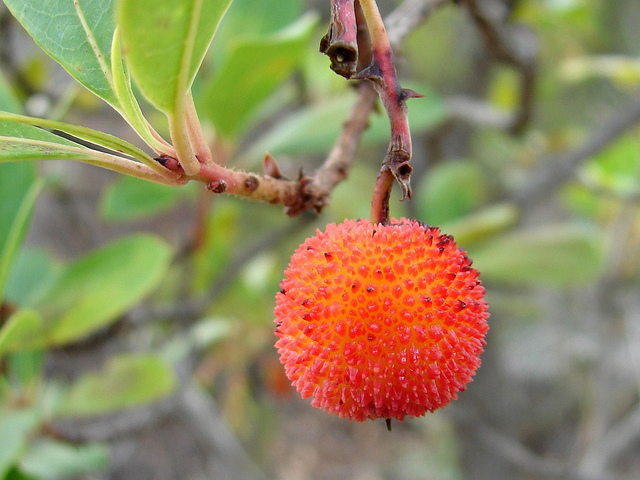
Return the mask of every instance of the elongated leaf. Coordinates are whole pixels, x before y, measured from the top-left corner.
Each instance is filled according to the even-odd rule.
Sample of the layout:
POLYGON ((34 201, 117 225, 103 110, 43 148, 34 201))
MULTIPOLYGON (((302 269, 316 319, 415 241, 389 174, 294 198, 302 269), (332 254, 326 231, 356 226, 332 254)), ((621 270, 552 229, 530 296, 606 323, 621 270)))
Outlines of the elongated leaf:
POLYGON ((468 214, 483 203, 488 196, 489 190, 488 181, 481 166, 475 162, 467 160, 451 160, 436 166, 430 170, 424 181, 418 187, 419 213, 421 219, 432 225, 440 225, 447 222, 451 222, 468 214))
MULTIPOLYGON (((35 170, 32 164, 17 164, 2 165, 0 175, 0 210, 0 252, 5 250, 7 241, 13 224, 18 213, 21 208, 30 189, 35 180, 35 170)), ((2 144, 0 144, 0 159, 2 155, 2 144)))
POLYGON ((7 111, 15 113, 21 113, 21 107, 20 103, 10 88, 3 75, 0 73, 0 111, 7 111))
POLYGON ((234 0, 216 36, 216 52, 220 51, 222 56, 228 51, 227 47, 240 38, 247 36, 254 37, 272 33, 295 21, 303 12, 304 5, 298 0, 281 0, 269 2, 262 0, 234 0))
POLYGON ((109 324, 151 292, 161 281, 169 265, 171 254, 171 248, 159 238, 147 235, 137 235, 122 239, 93 252, 69 265, 61 274, 57 280, 36 303, 35 307, 44 314, 47 321, 47 327, 43 339, 44 343, 62 344, 85 336, 97 329, 109 324))
MULTIPOLYGON (((0 163, 35 160, 72 160, 79 161, 140 178, 157 183, 175 185, 175 181, 158 172, 162 167, 141 151, 140 156, 147 167, 134 160, 92 149, 70 141, 44 130, 12 121, 1 121, 7 114, 0 113, 0 163)), ((115 139, 114 147, 120 145, 134 155, 137 149, 126 142, 115 139)), ((33 119, 35 123, 49 124, 49 121, 36 122, 39 119, 33 119)))
POLYGON ((88 89, 112 105, 117 105, 117 100, 114 91, 110 64, 111 60, 110 54, 114 28, 114 0, 4 0, 6 5, 43 50, 58 62, 75 78, 88 89))
POLYGON ((155 401, 172 392, 176 385, 175 373, 170 365, 160 357, 153 355, 124 355, 110 359, 103 372, 87 374, 77 380, 72 386, 68 396, 59 415, 64 416, 83 416, 100 415, 126 408, 134 407, 155 401))
POLYGON ((13 121, 12 117, 21 117, 0 112, 0 137, 4 138, 0 146, 0 155, 7 150, 3 149, 5 145, 4 140, 8 141, 12 139, 16 139, 20 140, 27 139, 42 141, 67 146, 79 146, 77 144, 45 130, 21 123, 22 122, 13 121))
POLYGON ((162 212, 175 205, 185 194, 185 188, 178 189, 152 183, 129 177, 124 177, 107 189, 102 197, 100 208, 102 215, 109 220, 123 221, 143 218, 162 212))
POLYGON ((32 211, 38 196, 42 189, 44 182, 40 180, 33 183, 25 195, 6 234, 5 241, 0 246, 0 299, 3 298, 6 281, 10 271, 10 268, 18 252, 27 231, 30 221, 32 211))
POLYGON ((126 56, 133 76, 145 97, 156 107, 168 114, 172 114, 183 101, 218 26, 232 0, 120 0, 117 10, 118 24, 121 30, 126 56))
POLYGON ((303 62, 310 36, 316 23, 316 17, 309 14, 282 32, 266 36, 243 40, 236 44, 217 73, 215 79, 210 83, 204 98, 205 109, 203 111, 214 123, 217 132, 227 137, 234 136, 246 122, 255 108, 262 101, 303 62))
POLYGON ((487 239, 487 238, 514 226, 519 218, 519 210, 514 204, 504 203, 491 206, 477 212, 458 219, 450 223, 441 224, 441 231, 454 236, 458 244, 464 247, 472 243, 477 243, 487 239))
POLYGON ((95 444, 76 446, 49 440, 34 443, 19 462, 20 469, 27 474, 39 478, 51 480, 77 478, 84 474, 94 473, 106 470, 109 464, 109 449, 107 445, 95 444))
POLYGON ((497 238, 493 238, 484 248, 480 247, 471 253, 475 265, 481 272, 481 277, 488 281, 511 284, 577 286, 594 280, 602 270, 605 250, 603 239, 595 231, 568 225, 534 230, 517 232, 497 238))
POLYGON ((78 138, 137 159, 151 166, 158 166, 155 161, 143 151, 126 141, 114 136, 89 128, 57 121, 0 112, 0 135, 9 137, 28 138, 38 140, 45 140, 51 142, 78 147, 78 144, 42 129, 56 130, 68 133, 78 138), (43 128, 31 128, 34 126, 43 128))
MULTIPOLYGON (((18 305, 28 305, 32 303, 31 300, 37 293, 41 289, 56 277, 60 270, 61 265, 55 261, 51 253, 47 250, 24 247, 17 256, 12 266, 7 285, 5 289, 5 298, 9 301, 18 305)), ((25 163, 23 165, 29 165, 25 163)))
MULTIPOLYGON (((50 141, 11 137, 6 137, 0 136, 0 163, 7 162, 34 160, 69 160, 90 161, 96 154, 94 151, 69 142, 65 144, 58 140, 53 134, 50 141)), ((100 157, 96 157, 96 162, 100 157)))
POLYGON ((111 66, 113 74, 115 92, 123 116, 132 127, 145 142, 155 150, 159 152, 164 152, 166 147, 154 135, 152 130, 141 109, 139 104, 132 91, 130 75, 123 62, 121 48, 121 41, 118 27, 116 29, 113 37, 111 66))
POLYGON ((0 330, 0 358, 7 352, 17 351, 29 346, 38 344, 41 340, 44 329, 44 323, 41 315, 33 309, 22 309, 12 314, 0 330))
POLYGON ((0 410, 0 447, 0 478, 5 478, 5 474, 18 459, 27 447, 28 435, 37 425, 39 421, 39 415, 35 409, 18 411, 8 410, 0 410))

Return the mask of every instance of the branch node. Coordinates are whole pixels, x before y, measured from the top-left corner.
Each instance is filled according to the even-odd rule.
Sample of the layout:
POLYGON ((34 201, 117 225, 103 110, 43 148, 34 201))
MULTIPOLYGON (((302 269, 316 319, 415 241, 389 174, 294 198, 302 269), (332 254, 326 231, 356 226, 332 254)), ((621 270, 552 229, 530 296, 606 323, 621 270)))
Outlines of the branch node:
POLYGON ((224 193, 227 189, 227 183, 223 180, 217 180, 211 182, 207 184, 207 189, 213 193, 219 194, 224 193))

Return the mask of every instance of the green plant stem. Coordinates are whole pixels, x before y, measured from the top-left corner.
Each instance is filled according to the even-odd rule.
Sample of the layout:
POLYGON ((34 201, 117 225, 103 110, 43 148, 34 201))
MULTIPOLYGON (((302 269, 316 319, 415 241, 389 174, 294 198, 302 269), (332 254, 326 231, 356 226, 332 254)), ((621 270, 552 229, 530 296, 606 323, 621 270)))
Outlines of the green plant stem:
POLYGON ((174 114, 168 116, 170 135, 175 148, 177 157, 184 172, 189 176, 193 176, 198 174, 200 170, 200 163, 196 157, 191 141, 190 133, 186 117, 186 106, 183 99, 183 104, 177 109, 174 114))
POLYGON ((197 114, 191 91, 188 92, 186 102, 186 116, 190 140, 197 158, 202 163, 207 164, 213 162, 212 154, 207 141, 203 132, 201 124, 197 114))

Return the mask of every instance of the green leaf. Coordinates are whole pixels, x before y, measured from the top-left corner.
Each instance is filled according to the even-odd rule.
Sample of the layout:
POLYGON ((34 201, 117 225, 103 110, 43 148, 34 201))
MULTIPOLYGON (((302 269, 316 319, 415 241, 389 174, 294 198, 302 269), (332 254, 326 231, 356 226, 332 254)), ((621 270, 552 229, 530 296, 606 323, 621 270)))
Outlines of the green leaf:
POLYGON ((25 247, 18 254, 13 263, 5 291, 5 298, 11 302, 20 305, 29 305, 33 297, 46 285, 51 282, 60 271, 61 265, 54 260, 52 255, 49 251, 42 249, 36 249, 25 247))
POLYGON ((107 326, 156 288, 163 278, 169 266, 172 248, 159 238, 147 235, 136 235, 124 238, 92 252, 68 265, 36 301, 33 306, 44 315, 45 325, 37 339, 24 343, 21 348, 64 344, 86 336, 97 329, 107 326))
POLYGON ((100 210, 105 219, 119 221, 139 219, 159 213, 175 205, 185 194, 185 190, 156 184, 130 177, 123 177, 108 188, 103 195, 100 206, 100 210))
POLYGON ((247 122, 256 107, 285 79, 302 63, 306 56, 309 39, 316 23, 316 15, 307 15, 285 30, 271 35, 242 40, 236 44, 217 73, 216 77, 209 84, 203 100, 205 108, 201 111, 211 119, 219 133, 227 137, 235 136, 247 122))
MULTIPOLYGON (((91 161, 96 152, 45 130, 17 122, 3 120, 8 114, 0 113, 0 163, 35 160, 68 160, 91 161)), ((99 163, 98 159, 94 159, 95 163, 99 163)), ((3 170, 8 167, 2 166, 3 170)))
POLYGON ((10 150, 5 148, 5 143, 14 140, 26 140, 24 139, 35 140, 60 145, 77 147, 79 145, 45 130, 28 125, 12 120, 15 118, 20 118, 21 116, 0 112, 0 138, 2 138, 2 143, 0 143, 0 159, 2 159, 3 153, 10 150))
POLYGON ((431 169, 425 179, 420 185, 418 191, 419 205, 419 217, 431 225, 438 225, 458 219, 468 214, 476 208, 484 203, 488 196, 489 185, 483 170, 477 163, 467 160, 452 160, 438 165, 431 169))
POLYGON ((171 366, 164 360, 156 355, 123 355, 109 359, 103 372, 87 374, 81 377, 72 385, 67 398, 58 414, 62 416, 84 416, 101 415, 125 408, 135 407, 155 401, 171 393, 176 388, 176 376, 171 366))
POLYGON ((3 478, 27 447, 28 436, 30 432, 36 428, 40 419, 38 412, 34 409, 20 411, 8 410, 0 410, 0 478, 3 478))
POLYGON ((5 480, 39 480, 33 476, 29 476, 25 474, 15 467, 11 468, 4 479, 5 480))
POLYGON ((159 238, 147 235, 138 235, 125 238, 93 252, 70 265, 62 274, 56 283, 38 303, 44 311, 59 312, 50 334, 51 340, 57 344, 63 343, 79 338, 111 322, 147 295, 159 284, 167 270, 171 259, 171 248, 159 238))
POLYGON ((117 10, 117 17, 125 50, 125 54, 133 76, 145 97, 155 106, 169 115, 179 110, 198 70, 210 43, 221 20, 232 0, 185 0, 181 1, 169 0, 120 0, 117 10))
POLYGON ((13 221, 7 230, 6 236, 0 240, 0 299, 4 298, 4 291, 11 266, 18 252, 30 224, 32 210, 44 184, 43 180, 38 180, 33 183, 25 194, 19 207, 15 213, 13 221))
POLYGON ((534 230, 519 231, 492 239, 483 247, 479 247, 470 253, 476 267, 480 270, 482 279, 487 281, 510 284, 537 285, 577 286, 595 280, 602 271, 605 255, 604 239, 596 231, 571 225, 541 227, 534 230))
POLYGON ((37 311, 30 309, 20 309, 11 315, 0 330, 0 358, 7 352, 17 351, 36 343, 41 339, 44 326, 43 318, 37 311))
POLYGON ((6 367, 7 377, 11 379, 14 392, 14 395, 23 395, 36 390, 33 389, 42 384, 42 375, 45 362, 45 352, 41 350, 29 350, 27 351, 13 353, 6 358, 6 367))
POLYGON ((486 239, 498 233, 514 226, 519 218, 519 210, 515 205, 507 203, 490 206, 489 207, 446 224, 441 224, 441 232, 451 234, 455 237, 457 243, 463 247, 472 243, 477 243, 486 239))
POLYGON ((620 196, 634 195, 640 192, 640 139, 635 135, 626 135, 619 140, 613 143, 609 147, 589 161, 580 169, 579 177, 582 182, 593 188, 612 192, 620 196))
MULTIPOLYGON (((262 159, 266 150, 275 155, 287 155, 325 153, 332 146, 340 132, 343 122, 347 119, 356 97, 352 92, 347 92, 302 109, 280 122, 255 142, 245 156, 252 160, 262 159)), ((426 96, 422 99, 412 99, 409 104, 409 118, 412 131, 417 132, 424 131, 437 125, 446 119, 446 110, 439 96, 425 87, 410 86, 426 96)), ((363 136, 361 144, 365 145, 389 143, 389 122, 385 114, 373 114, 370 118, 370 124, 363 136)))
POLYGON ((0 74, 0 111, 8 111, 14 113, 20 113, 22 109, 21 105, 17 98, 6 81, 3 75, 0 74))
MULTIPOLYGON (((27 164, 11 163, 13 164, 3 165, 0 177, 0 207, 0 256, 3 256, 11 236, 12 229, 21 210, 24 210, 25 201, 29 198, 32 187, 35 181, 35 169, 33 164, 27 164)), ((1 157, 2 146, 0 146, 0 159, 1 157)), ((0 122, 0 129, 3 127, 0 122)), ((3 296, 0 291, 0 298, 3 296)))
MULTIPOLYGON (((0 163, 7 162, 43 160, 72 160, 79 161, 162 184, 174 184, 175 180, 165 177, 163 168, 146 154, 126 142, 111 137, 114 141, 107 139, 108 135, 93 131, 86 134, 92 138, 95 134, 99 134, 99 141, 105 140, 111 147, 123 146, 119 150, 137 157, 137 161, 132 159, 106 152, 92 149, 65 139, 42 129, 20 123, 21 120, 15 121, 2 121, 11 114, 0 113, 0 163), (138 160, 145 164, 150 169, 143 168, 138 160)), ((34 124, 51 125, 60 123, 11 115, 12 119, 19 118, 34 124)), ((79 136, 84 135, 82 127, 68 129, 79 132, 79 136)))
MULTIPOLYGON (((55 130, 65 132, 86 141, 129 156, 139 160, 150 166, 157 167, 157 163, 143 151, 126 141, 114 136, 88 128, 56 121, 0 112, 0 135, 7 137, 13 137, 40 140, 78 148, 81 145, 42 129, 55 130)), ((0 147, 0 161, 2 152, 0 147)), ((90 152, 90 149, 85 149, 90 152)))
POLYGON ((33 444, 19 462, 20 469, 27 474, 39 478, 50 480, 79 477, 80 475, 106 471, 109 465, 110 454, 108 445, 96 444, 77 446, 49 440, 43 440, 33 444))
POLYGON ((73 160, 84 161, 90 159, 91 155, 89 149, 82 149, 75 146, 62 146, 57 142, 51 142, 5 137, 0 136, 0 163, 5 162, 43 160, 73 160))
POLYGON ((77 80, 91 91, 112 105, 117 105, 110 64, 111 60, 110 54, 114 28, 114 2, 110 0, 28 0, 5 0, 6 5, 43 50, 58 62, 77 80))
POLYGON ((303 13, 303 6, 300 0, 279 0, 275 2, 260 0, 234 0, 227 13, 224 20, 216 34, 216 51, 220 51, 222 55, 225 55, 229 45, 246 35, 253 37, 272 33, 295 21, 303 13))
POLYGON ((166 146, 155 136, 153 131, 145 117, 136 98, 132 90, 129 71, 125 69, 122 57, 120 32, 117 27, 114 33, 111 54, 111 65, 113 76, 115 93, 123 116, 131 126, 146 143, 156 151, 161 152, 166 151, 166 146))

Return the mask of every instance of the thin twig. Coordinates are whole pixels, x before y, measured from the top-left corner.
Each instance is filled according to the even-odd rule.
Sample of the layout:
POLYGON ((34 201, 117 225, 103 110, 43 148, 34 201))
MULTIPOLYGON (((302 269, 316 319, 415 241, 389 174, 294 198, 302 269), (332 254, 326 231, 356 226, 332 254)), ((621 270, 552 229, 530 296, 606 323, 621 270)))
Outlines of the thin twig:
POLYGON ((630 105, 603 127, 589 134, 586 141, 576 148, 563 154, 542 159, 539 163, 544 166, 529 175, 528 181, 513 193, 512 200, 523 206, 534 203, 549 196, 561 185, 574 177, 577 169, 584 160, 604 149, 628 130, 640 123, 640 97, 630 102, 630 105))
POLYGON ((256 466, 238 440, 236 436, 223 421, 221 415, 211 397, 201 390, 195 385, 191 384, 184 388, 180 394, 179 411, 180 416, 188 423, 193 431, 197 433, 200 440, 207 445, 207 450, 215 454, 216 464, 215 476, 219 479, 236 479, 240 478, 248 480, 266 480, 267 478, 256 466))
POLYGON ((310 207, 319 213, 328 202, 332 191, 340 182, 346 178, 351 168, 360 139, 368 124, 368 117, 375 104, 377 96, 373 87, 370 83, 366 82, 358 86, 358 96, 349 116, 345 122, 340 135, 323 165, 316 172, 304 188, 304 197, 308 199, 302 206, 306 209, 310 207))
POLYGON ((203 311, 217 299, 233 281, 243 268, 258 252, 267 251, 273 248, 284 238, 290 237, 309 225, 315 220, 314 215, 302 215, 294 221, 290 221, 261 236, 238 252, 218 274, 215 280, 202 298, 191 298, 182 302, 159 305, 143 305, 129 312, 126 318, 130 324, 141 324, 159 319, 166 318, 180 321, 183 325, 188 324, 196 320, 201 316, 203 311))
POLYGON ((451 0, 407 0, 389 14, 385 20, 389 42, 394 49, 399 48, 402 43, 409 34, 422 23, 435 9, 451 2, 451 0))
POLYGON ((593 444, 585 454, 580 463, 580 470, 583 472, 588 472, 599 474, 605 471, 608 464, 614 459, 633 446, 640 437, 640 407, 636 407, 618 422, 598 441, 593 444))
POLYGON ((538 455, 519 442, 514 438, 505 435, 481 420, 478 411, 465 411, 455 408, 450 410, 453 414, 454 419, 466 434, 472 434, 476 441, 526 474, 541 478, 568 480, 615 480, 619 477, 603 473, 579 471, 577 467, 568 463, 545 458, 538 455))
POLYGON ((503 2, 492 0, 464 0, 472 17, 485 39, 490 52, 499 60, 512 66, 519 71, 521 78, 519 106, 510 129, 515 133, 521 133, 531 120, 536 79, 536 67, 537 43, 533 34, 519 26, 508 25, 509 9, 503 2))

